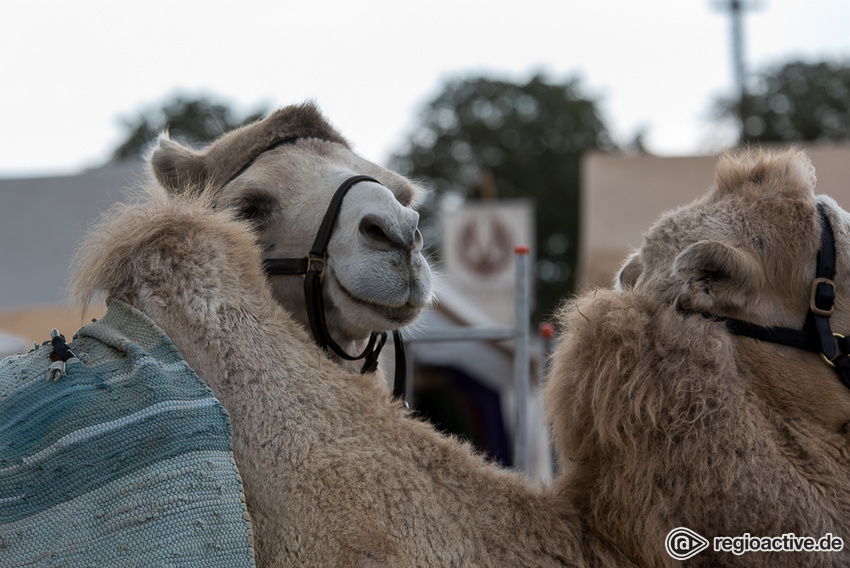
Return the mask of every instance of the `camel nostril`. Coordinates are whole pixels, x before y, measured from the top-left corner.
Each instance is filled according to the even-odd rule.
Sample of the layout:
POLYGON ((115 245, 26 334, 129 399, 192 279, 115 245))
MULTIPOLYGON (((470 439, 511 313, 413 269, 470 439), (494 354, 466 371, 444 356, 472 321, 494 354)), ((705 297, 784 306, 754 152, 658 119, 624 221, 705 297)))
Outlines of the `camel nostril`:
POLYGON ((421 249, 422 243, 422 238, 416 225, 410 223, 408 218, 399 218, 372 213, 367 213, 361 218, 358 229, 361 235, 369 245, 377 249, 388 251, 393 250, 414 252, 421 249))
POLYGON ((395 241, 389 236, 385 230, 379 223, 377 219, 371 216, 366 216, 361 221, 359 227, 360 232, 365 236, 367 240, 382 247, 392 247, 395 245, 395 241))

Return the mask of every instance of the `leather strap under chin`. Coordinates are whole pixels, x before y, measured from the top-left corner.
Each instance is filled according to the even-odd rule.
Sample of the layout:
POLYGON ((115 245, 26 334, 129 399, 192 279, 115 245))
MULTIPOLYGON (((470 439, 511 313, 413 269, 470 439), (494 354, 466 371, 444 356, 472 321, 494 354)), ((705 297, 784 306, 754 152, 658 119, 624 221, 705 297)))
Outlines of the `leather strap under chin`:
POLYGON ((821 354, 825 363, 834 368, 843 384, 850 389, 850 340, 843 335, 831 331, 830 318, 834 312, 835 291, 836 251, 833 227, 822 205, 816 204, 821 226, 821 245, 818 253, 816 276, 811 285, 809 310, 802 330, 775 326, 769 327, 758 325, 738 319, 701 314, 716 321, 725 323, 728 330, 732 333, 760 340, 794 347, 821 354))

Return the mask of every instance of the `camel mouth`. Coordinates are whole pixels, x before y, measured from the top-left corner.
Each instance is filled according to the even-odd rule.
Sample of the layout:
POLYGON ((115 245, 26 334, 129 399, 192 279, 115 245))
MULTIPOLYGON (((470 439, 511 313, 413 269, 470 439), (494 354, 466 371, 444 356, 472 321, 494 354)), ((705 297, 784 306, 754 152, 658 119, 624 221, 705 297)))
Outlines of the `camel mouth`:
POLYGON ((362 297, 354 293, 343 285, 338 279, 334 279, 337 287, 349 301, 359 306, 364 307, 382 319, 390 323, 388 327, 393 329, 405 326, 413 322, 421 313, 424 308, 424 305, 418 305, 408 302, 402 305, 398 306, 383 304, 362 297))

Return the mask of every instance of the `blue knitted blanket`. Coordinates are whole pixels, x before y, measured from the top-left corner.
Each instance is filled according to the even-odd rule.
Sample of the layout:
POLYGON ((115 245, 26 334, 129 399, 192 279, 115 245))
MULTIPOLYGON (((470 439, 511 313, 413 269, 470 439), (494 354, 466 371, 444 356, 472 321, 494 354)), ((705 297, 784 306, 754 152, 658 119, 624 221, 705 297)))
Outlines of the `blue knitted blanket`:
POLYGON ((66 376, 54 380, 48 377, 52 347, 45 344, 26 354, 0 360, 0 567, 42 566, 47 567, 254 567, 251 529, 240 479, 232 454, 230 417, 210 390, 186 363, 168 337, 146 315, 121 302, 111 301, 102 320, 79 329, 70 346, 81 362, 68 362, 66 376))

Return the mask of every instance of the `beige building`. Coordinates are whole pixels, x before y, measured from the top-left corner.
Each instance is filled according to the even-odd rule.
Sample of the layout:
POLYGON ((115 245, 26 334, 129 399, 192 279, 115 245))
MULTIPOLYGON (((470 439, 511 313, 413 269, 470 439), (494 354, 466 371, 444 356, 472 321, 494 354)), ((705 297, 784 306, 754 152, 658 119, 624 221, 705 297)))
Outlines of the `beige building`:
MULTIPOLYGON (((630 251, 641 245, 644 233, 664 211, 688 203, 703 194, 712 183, 717 156, 675 157, 661 157, 649 155, 631 155, 590 152, 584 155, 582 164, 581 233, 577 282, 580 289, 610 284, 630 251)), ((805 146, 812 161, 818 177, 816 192, 830 195, 844 208, 850 208, 850 145, 836 146, 805 146)))

